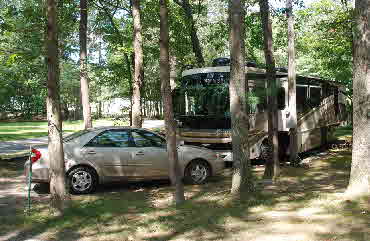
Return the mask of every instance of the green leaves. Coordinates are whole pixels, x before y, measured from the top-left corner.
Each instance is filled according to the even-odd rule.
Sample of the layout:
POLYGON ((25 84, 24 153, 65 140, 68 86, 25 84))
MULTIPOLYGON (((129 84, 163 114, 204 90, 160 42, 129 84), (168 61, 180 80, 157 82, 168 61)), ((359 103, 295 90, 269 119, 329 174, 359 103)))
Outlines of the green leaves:
POLYGON ((304 74, 310 74, 315 73, 320 76, 325 78, 339 81, 350 86, 352 82, 352 30, 351 28, 353 9, 345 9, 342 5, 332 1, 326 0, 323 0, 313 3, 309 8, 301 10, 297 13, 297 18, 301 18, 306 22, 301 28, 298 38, 299 50, 300 48, 298 66, 302 69, 304 74))

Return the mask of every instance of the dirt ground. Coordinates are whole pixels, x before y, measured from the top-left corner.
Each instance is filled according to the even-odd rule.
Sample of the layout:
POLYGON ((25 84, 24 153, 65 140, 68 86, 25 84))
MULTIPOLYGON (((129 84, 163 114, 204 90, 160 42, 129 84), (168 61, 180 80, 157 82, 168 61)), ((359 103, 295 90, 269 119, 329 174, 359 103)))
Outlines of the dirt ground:
POLYGON ((240 200, 232 200, 228 194, 231 182, 232 169, 226 169, 221 177, 212 178, 206 185, 185 186, 187 202, 182 207, 174 207, 171 203, 171 195, 172 189, 167 181, 156 183, 151 182, 109 185, 100 187, 97 192, 91 195, 72 196, 74 207, 61 219, 56 219, 50 215, 48 204, 49 195, 32 192, 33 211, 30 216, 24 214, 26 203, 25 179, 22 173, 23 160, 1 162, 0 179, 0 241, 11 241, 32 239, 41 240, 188 240, 209 240, 308 241, 330 241, 339 240, 370 241, 370 197, 356 200, 347 200, 343 195, 348 182, 350 167, 350 151, 327 151, 314 154, 305 159, 307 165, 303 168, 283 166, 280 181, 274 184, 262 181, 263 166, 254 166, 254 173, 257 179, 255 193, 242 196, 240 200))

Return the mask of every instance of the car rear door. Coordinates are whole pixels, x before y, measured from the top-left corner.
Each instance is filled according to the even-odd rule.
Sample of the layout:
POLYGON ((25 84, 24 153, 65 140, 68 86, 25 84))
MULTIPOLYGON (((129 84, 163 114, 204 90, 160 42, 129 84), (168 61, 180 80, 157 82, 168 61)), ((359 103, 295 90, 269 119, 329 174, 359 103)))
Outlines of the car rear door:
POLYGON ((82 152, 85 159, 93 163, 99 167, 105 179, 111 181, 124 179, 126 175, 124 167, 128 162, 131 158, 131 152, 132 144, 129 131, 125 129, 111 129, 103 132, 97 135, 84 146, 82 152))
POLYGON ((130 177, 139 179, 144 178, 150 178, 157 179, 167 177, 169 176, 169 166, 165 140, 161 137, 152 132, 141 130, 132 130, 131 133, 134 144, 134 149, 135 149, 132 153, 132 158, 128 162, 127 168, 127 172, 130 177))

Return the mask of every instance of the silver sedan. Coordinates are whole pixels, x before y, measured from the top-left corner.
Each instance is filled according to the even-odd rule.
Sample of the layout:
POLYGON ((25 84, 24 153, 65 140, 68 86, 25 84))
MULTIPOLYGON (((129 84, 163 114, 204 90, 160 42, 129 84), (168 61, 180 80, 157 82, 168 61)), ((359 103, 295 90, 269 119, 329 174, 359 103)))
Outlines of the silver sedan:
MULTIPOLYGON (((102 127, 77 132, 65 138, 64 139, 64 147, 66 174, 71 192, 78 194, 90 193, 94 191, 98 184, 111 182, 133 180, 144 180, 169 179, 169 164, 165 138, 149 130, 127 127, 102 127)), ((198 184, 204 183, 208 177, 218 174, 224 167, 224 161, 219 155, 208 149, 194 146, 180 145, 178 148, 178 153, 179 161, 184 179, 189 183, 198 184)), ((33 174, 32 181, 36 183, 47 183, 50 181, 48 152, 47 148, 38 149, 41 153, 41 158, 32 165, 33 174)), ((29 161, 25 165, 26 174, 29 167, 29 161)))

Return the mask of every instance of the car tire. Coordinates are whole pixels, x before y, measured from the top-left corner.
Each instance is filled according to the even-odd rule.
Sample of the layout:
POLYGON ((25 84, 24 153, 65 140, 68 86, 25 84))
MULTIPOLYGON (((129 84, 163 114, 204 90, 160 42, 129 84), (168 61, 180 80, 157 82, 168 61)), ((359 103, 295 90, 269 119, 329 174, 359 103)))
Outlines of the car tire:
POLYGON ((49 194, 50 192, 50 184, 48 183, 36 183, 35 187, 34 185, 33 191, 37 193, 38 194, 49 194))
POLYGON ((68 182, 70 189, 71 193, 76 194, 85 194, 92 193, 96 189, 98 182, 98 177, 96 173, 92 168, 84 167, 78 167, 74 169, 68 174, 68 182))
POLYGON ((200 160, 196 160, 194 161, 193 161, 186 167, 185 172, 185 182, 191 184, 203 184, 207 180, 211 173, 211 170, 209 166, 205 161, 200 160))

